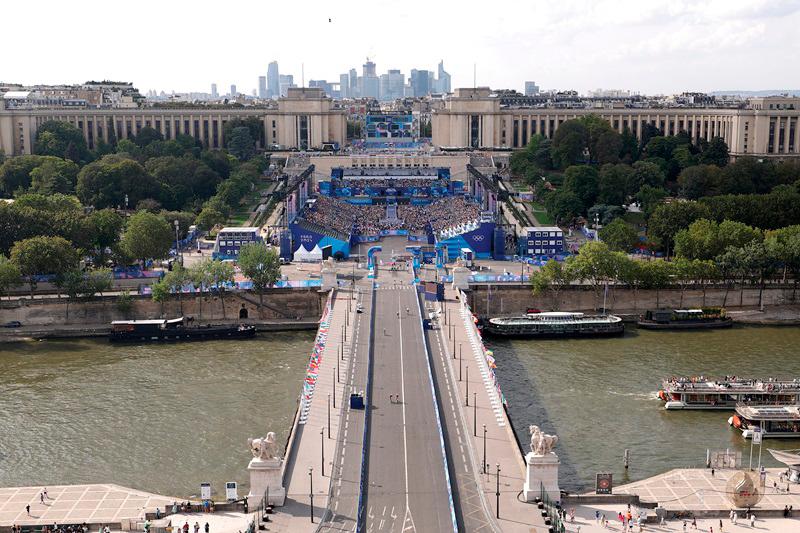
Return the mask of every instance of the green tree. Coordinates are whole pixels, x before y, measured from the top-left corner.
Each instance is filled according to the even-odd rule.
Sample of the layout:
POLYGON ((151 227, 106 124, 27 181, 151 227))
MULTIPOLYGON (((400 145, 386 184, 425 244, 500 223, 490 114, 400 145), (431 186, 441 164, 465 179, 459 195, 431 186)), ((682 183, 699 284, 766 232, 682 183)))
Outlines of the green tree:
POLYGON ((561 262, 551 259, 537 271, 532 272, 530 279, 531 287, 534 295, 540 295, 546 291, 550 293, 552 300, 552 310, 558 310, 560 306, 560 300, 559 296, 562 290, 574 280, 574 273, 571 265, 572 257, 565 262, 561 262))
POLYGON ((50 194, 57 193, 70 194, 74 193, 79 167, 74 162, 53 157, 46 157, 42 164, 35 168, 30 172, 31 184, 30 191, 44 194, 50 194))
POLYGON ((169 209, 182 209, 194 202, 204 201, 214 194, 217 185, 220 181, 220 177, 204 163, 195 159, 183 157, 157 157, 147 161, 145 165, 147 172, 153 176, 160 187, 160 199, 163 206, 169 209))
POLYGON ((246 127, 237 127, 232 130, 227 140, 227 144, 229 152, 241 161, 249 160, 255 154, 255 141, 251 135, 250 130, 246 127))
POLYGON ((71 160, 76 163, 86 162, 90 160, 90 154, 82 132, 70 123, 61 121, 46 121, 38 128, 33 151, 38 155, 47 155, 71 160))
POLYGON ((200 213, 197 216, 194 223, 197 224, 198 228, 204 231, 209 231, 218 224, 224 224, 227 218, 224 214, 212 207, 204 207, 200 213))
POLYGON ((723 253, 729 246, 742 247, 751 242, 762 240, 762 235, 760 231, 742 223, 731 221, 725 221, 720 224, 710 220, 703 218, 693 222, 686 228, 678 232, 675 236, 675 255, 691 259, 712 259, 723 253))
POLYGON ((694 221, 701 218, 710 218, 710 212, 707 206, 698 202, 684 201, 679 201, 666 204, 660 204, 653 212, 648 221, 648 234, 658 238, 666 248, 667 257, 674 244, 674 236, 682 229, 686 228, 694 221))
POLYGON ((278 252, 273 248, 268 249, 263 243, 250 243, 241 247, 238 255, 237 263, 243 274, 249 278, 253 283, 254 289, 259 293, 259 307, 263 306, 263 292, 270 287, 280 279, 280 262, 278 252))
POLYGON ((124 207, 126 195, 130 206, 135 206, 141 199, 152 198, 158 195, 158 186, 153 178, 139 163, 118 154, 104 156, 101 160, 88 164, 80 171, 76 188, 77 195, 85 205, 91 205, 99 209, 110 207, 124 207))
POLYGON ((164 304, 171 296, 169 285, 163 276, 161 279, 151 285, 151 296, 152 300, 160 304, 160 315, 163 319, 164 313, 164 304))
POLYGON ((608 247, 605 243, 594 241, 588 241, 582 245, 570 265, 576 279, 589 282, 594 292, 595 308, 598 308, 599 299, 602 287, 616 278, 618 270, 618 258, 608 247))
POLYGON ((598 184, 599 180, 597 170, 593 167, 586 165, 573 165, 566 169, 563 187, 566 191, 574 193, 581 201, 585 208, 594 204, 598 194, 598 184))
POLYGON ((587 115, 581 119, 586 126, 588 134, 587 147, 590 162, 598 164, 618 163, 620 152, 622 148, 622 137, 611 126, 607 120, 595 115, 587 115))
POLYGON ((784 265, 785 270, 791 272, 793 280, 793 291, 792 300, 796 300, 797 286, 800 279, 800 225, 790 226, 768 233, 765 239, 765 246, 769 250, 770 255, 774 257, 784 265))
POLYGON ((134 139, 134 143, 141 148, 144 148, 150 144, 159 141, 163 141, 163 136, 160 132, 153 128, 149 126, 145 126, 139 130, 139 132, 134 139))
POLYGON ((191 274, 188 270, 182 267, 179 263, 175 263, 172 270, 166 273, 160 281, 165 285, 169 293, 175 295, 179 303, 180 314, 183 315, 182 298, 183 287, 192 281, 191 274))
POLYGON ((67 271, 62 273, 56 277, 55 284, 67 297, 65 305, 65 318, 69 320, 69 306, 70 302, 77 302, 84 288, 84 274, 79 268, 72 268, 67 271))
POLYGON ((20 270, 16 264, 3 255, 0 255, 0 297, 5 296, 10 289, 20 285, 22 281, 20 270))
POLYGON ((43 156, 33 155, 26 155, 9 158, 0 166, 0 192, 7 197, 11 197, 17 190, 21 189, 25 190, 29 188, 31 183, 31 178, 30 173, 46 160, 43 156))
POLYGON ((121 239, 120 244, 130 256, 141 260, 143 264, 149 259, 159 259, 167 257, 170 247, 173 242, 173 231, 169 224, 160 216, 144 211, 140 211, 131 216, 121 239))
POLYGON ((597 201, 603 204, 616 205, 622 205, 626 202, 629 192, 627 188, 631 180, 632 170, 630 166, 625 164, 606 164, 600 169, 597 201))
POLYGON ((703 164, 685 168, 680 173, 677 179, 682 195, 689 199, 695 200, 705 196, 710 196, 718 193, 722 180, 722 172, 719 166, 703 164))
POLYGON ((570 221, 583 213, 585 209, 584 204, 576 194, 563 188, 558 190, 547 193, 544 197, 544 204, 549 214, 554 217, 557 223, 564 223, 570 221))
POLYGON ((572 165, 578 164, 584 160, 589 138, 589 133, 585 124, 581 120, 574 119, 564 121, 556 130, 554 135, 551 153, 554 164, 560 168, 566 168, 572 165))
POLYGON ((640 190, 645 184, 655 188, 660 188, 664 186, 665 182, 665 175, 662 169, 655 163, 648 161, 638 161, 633 165, 629 183, 627 187, 628 194, 634 194, 640 190))
POLYGON ((10 258, 16 265, 21 275, 26 276, 30 286, 31 298, 36 287, 36 275, 53 275, 58 276, 76 267, 78 263, 78 254, 68 241, 60 237, 37 236, 15 243, 11 250, 10 258))
POLYGON ((226 313, 224 300, 226 289, 226 285, 233 282, 234 278, 234 268, 231 263, 217 260, 208 260, 201 262, 202 268, 205 272, 204 277, 220 298, 223 312, 223 318, 226 318, 226 313))
POLYGON ((639 241, 637 232, 632 226, 628 224, 621 218, 617 218, 600 229, 599 234, 600 239, 607 244, 608 248, 613 251, 628 252, 635 248, 639 241))
POLYGON ((116 298, 115 306, 118 312, 122 314, 124 317, 128 317, 130 313, 133 308, 133 299, 128 291, 122 291, 116 298))
POLYGON ((718 167, 723 167, 727 165, 729 160, 729 153, 727 145, 722 137, 713 137, 709 142, 700 155, 699 159, 701 164, 715 165, 718 167))
POLYGON ((116 246, 120 239, 124 224, 124 218, 112 209, 103 209, 92 212, 88 217, 88 221, 92 225, 94 238, 93 243, 95 248, 97 261, 100 265, 105 264, 107 254, 107 250, 116 246))
POLYGON ((673 273, 673 267, 671 262, 658 259, 642 263, 640 267, 641 268, 642 284, 644 288, 656 290, 656 307, 660 309, 660 290, 670 285, 673 273))

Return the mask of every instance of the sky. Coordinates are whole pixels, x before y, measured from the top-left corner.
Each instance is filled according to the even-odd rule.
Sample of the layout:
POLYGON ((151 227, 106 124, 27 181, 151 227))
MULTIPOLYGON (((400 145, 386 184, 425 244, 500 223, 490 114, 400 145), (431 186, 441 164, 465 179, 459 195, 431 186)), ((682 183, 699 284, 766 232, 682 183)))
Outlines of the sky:
POLYGON ((35 83, 81 83, 88 80, 130 81, 143 92, 149 90, 210 92, 210 83, 217 83, 220 94, 236 83, 238 91, 250 94, 271 60, 278 60, 280 72, 293 74, 299 84, 303 65, 306 79, 337 81, 340 73, 360 67, 368 56, 377 64, 378 74, 397 67, 408 77, 411 68, 434 70, 441 59, 452 77, 453 87, 473 87, 473 72, 477 85, 522 90, 526 80, 533 80, 543 89, 576 90, 621 89, 648 94, 671 94, 686 91, 800 89, 800 0, 505 0, 497 2, 482 0, 413 0, 275 1, 139 0, 135 2, 110 2, 106 0, 39 0, 35 2, 6 2, 0 11, 4 41, 9 48, 0 61, 0 82, 35 83))

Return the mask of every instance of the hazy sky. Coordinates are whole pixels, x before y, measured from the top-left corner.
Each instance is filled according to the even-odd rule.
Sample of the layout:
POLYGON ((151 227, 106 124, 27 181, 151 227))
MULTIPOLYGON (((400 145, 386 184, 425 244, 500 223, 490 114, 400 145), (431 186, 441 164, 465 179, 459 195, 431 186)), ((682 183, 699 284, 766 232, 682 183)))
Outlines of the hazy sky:
POLYGON ((469 0, 275 1, 139 0, 131 3, 102 0, 39 0, 35 2, 5 1, 0 13, 6 50, 0 61, 0 81, 27 83, 73 83, 104 79, 131 81, 142 90, 209 91, 213 81, 224 94, 232 82, 249 95, 271 60, 278 60, 281 73, 292 73, 300 81, 301 63, 305 63, 305 78, 338 81, 338 74, 362 65, 367 55, 376 62, 379 74, 398 67, 407 77, 411 68, 434 70, 441 58, 453 78, 453 87, 473 85, 473 64, 477 64, 477 85, 522 89, 524 80, 534 80, 543 88, 587 90, 614 87, 653 94, 696 90, 800 88, 800 0, 505 0, 501 1, 469 0))

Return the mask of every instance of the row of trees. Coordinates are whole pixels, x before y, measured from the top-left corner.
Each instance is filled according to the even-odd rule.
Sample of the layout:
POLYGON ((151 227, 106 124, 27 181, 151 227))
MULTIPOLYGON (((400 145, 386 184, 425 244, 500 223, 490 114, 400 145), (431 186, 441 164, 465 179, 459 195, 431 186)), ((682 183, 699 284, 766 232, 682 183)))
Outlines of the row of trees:
MULTIPOLYGON (((565 262, 550 261, 531 275, 532 289, 535 295, 550 293, 553 308, 558 309, 561 290, 575 283, 588 283, 594 291, 595 307, 598 307, 603 288, 607 285, 629 287, 633 292, 635 302, 639 289, 655 289, 658 306, 659 290, 676 286, 680 289, 681 307, 685 290, 691 287, 702 289, 704 301, 706 288, 713 283, 725 283, 723 306, 727 304, 729 291, 733 283, 738 281, 743 286, 746 281, 757 283, 762 292, 767 280, 780 273, 784 276, 791 271, 796 283, 800 275, 800 225, 768 234, 766 239, 752 239, 739 246, 730 245, 713 259, 681 256, 671 261, 660 259, 645 261, 629 257, 626 253, 612 250, 604 242, 588 242, 582 246, 578 255, 569 257, 565 262)), ((614 294, 612 289, 612 309, 614 294)))
MULTIPOLYGON (((164 302, 173 297, 177 298, 182 312, 182 294, 184 287, 190 284, 202 291, 210 288, 222 301, 223 315, 225 319, 225 309, 224 302, 226 286, 234 281, 234 266, 229 262, 207 259, 187 269, 178 265, 152 286, 152 298, 162 304, 162 313, 164 302)), ((276 251, 260 243, 252 243, 242 246, 237 261, 240 271, 252 281, 254 290, 259 293, 259 306, 263 306, 263 292, 280 280, 280 266, 279 257, 276 251)), ((200 314, 202 314, 202 298, 200 304, 200 314)))

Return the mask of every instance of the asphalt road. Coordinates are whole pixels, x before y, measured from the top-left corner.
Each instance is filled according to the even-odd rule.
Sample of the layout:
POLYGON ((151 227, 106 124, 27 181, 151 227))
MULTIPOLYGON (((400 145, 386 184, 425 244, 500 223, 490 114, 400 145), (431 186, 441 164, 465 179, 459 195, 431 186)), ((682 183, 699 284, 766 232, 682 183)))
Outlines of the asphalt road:
POLYGON ((441 444, 428 361, 426 353, 416 291, 407 272, 392 272, 382 268, 377 279, 378 286, 375 297, 375 324, 373 357, 371 414, 368 455, 367 486, 365 501, 366 531, 453 531, 453 524, 446 461, 441 444), (399 395, 399 401, 390 400, 390 395, 399 395))
MULTIPOLYGON (((358 300, 364 312, 355 314, 354 322, 348 333, 348 343, 353 342, 353 358, 350 362, 348 374, 340 377, 348 383, 343 398, 338 398, 337 403, 342 400, 344 408, 337 438, 337 451, 333 460, 333 472, 331 480, 329 506, 319 529, 326 532, 345 531, 355 531, 357 524, 364 428, 365 410, 351 410, 349 406, 349 392, 363 392, 366 388, 366 383, 370 345, 370 318, 372 310, 372 282, 366 280, 358 283, 358 300)), ((349 295, 349 293, 341 292, 338 294, 349 295)))

